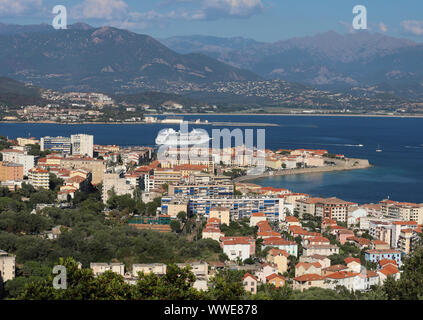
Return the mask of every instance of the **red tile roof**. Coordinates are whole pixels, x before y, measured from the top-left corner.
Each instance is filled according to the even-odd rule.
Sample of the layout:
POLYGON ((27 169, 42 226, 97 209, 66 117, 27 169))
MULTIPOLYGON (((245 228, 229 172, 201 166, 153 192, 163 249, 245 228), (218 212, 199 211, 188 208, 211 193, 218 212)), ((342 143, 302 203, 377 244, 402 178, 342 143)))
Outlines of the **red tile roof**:
POLYGON ((348 265, 349 263, 356 262, 360 264, 361 264, 361 262, 359 258, 348 257, 344 259, 345 263, 348 265))
POLYGON ((325 280, 326 278, 320 275, 316 274, 305 274, 298 277, 295 277, 294 280, 300 282, 314 281, 325 280))
POLYGON ((258 279, 256 277, 249 273, 246 273, 243 278, 244 279, 245 279, 249 277, 255 280, 256 282, 258 279))

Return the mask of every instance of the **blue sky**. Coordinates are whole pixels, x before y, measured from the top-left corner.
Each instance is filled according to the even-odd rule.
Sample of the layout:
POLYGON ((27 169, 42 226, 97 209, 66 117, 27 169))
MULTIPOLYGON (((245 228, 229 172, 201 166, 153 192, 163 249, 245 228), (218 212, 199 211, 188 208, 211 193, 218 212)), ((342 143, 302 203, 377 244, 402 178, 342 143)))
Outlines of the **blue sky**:
POLYGON ((51 23, 53 19, 52 8, 56 5, 65 5, 68 12, 68 23, 85 22, 95 26, 111 25, 160 38, 172 36, 197 34, 228 37, 241 36, 267 42, 311 35, 332 30, 342 33, 352 32, 351 28, 353 17, 352 8, 357 5, 366 5, 368 16, 368 30, 398 37, 404 37, 421 42, 423 38, 423 0, 371 0, 367 1, 333 0, 155 0, 0 0, 0 22, 22 24, 51 23))

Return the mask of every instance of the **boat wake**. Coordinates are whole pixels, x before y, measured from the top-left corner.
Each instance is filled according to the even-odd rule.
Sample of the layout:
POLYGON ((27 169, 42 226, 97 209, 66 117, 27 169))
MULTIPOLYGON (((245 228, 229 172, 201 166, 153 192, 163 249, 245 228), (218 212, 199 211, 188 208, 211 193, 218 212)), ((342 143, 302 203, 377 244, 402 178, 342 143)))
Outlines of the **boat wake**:
POLYGON ((352 147, 364 147, 364 145, 362 144, 340 144, 322 143, 299 143, 297 144, 312 145, 329 146, 335 146, 352 147))

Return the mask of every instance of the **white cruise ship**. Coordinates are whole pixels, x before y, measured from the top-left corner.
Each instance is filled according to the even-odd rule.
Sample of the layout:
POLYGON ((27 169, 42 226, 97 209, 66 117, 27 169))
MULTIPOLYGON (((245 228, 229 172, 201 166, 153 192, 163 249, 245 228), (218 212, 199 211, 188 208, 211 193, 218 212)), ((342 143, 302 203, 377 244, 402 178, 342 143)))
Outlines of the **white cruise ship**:
POLYGON ((160 130, 157 136, 155 141, 157 145, 191 145, 202 144, 208 142, 210 138, 206 130, 200 129, 195 129, 188 133, 180 133, 180 131, 176 131, 171 128, 160 130))

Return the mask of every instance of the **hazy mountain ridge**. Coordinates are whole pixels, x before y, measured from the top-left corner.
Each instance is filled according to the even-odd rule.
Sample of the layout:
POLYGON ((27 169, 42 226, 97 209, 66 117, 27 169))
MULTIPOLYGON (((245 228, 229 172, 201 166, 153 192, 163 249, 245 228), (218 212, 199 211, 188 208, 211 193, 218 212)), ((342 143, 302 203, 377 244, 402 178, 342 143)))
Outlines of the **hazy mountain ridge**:
POLYGON ((250 71, 238 69, 201 54, 195 53, 183 55, 176 53, 149 36, 109 27, 95 28, 80 27, 44 32, 4 34, 0 36, 0 75, 15 78, 22 81, 30 81, 38 85, 55 89, 70 90, 121 90, 143 82, 151 84, 172 82, 182 82, 205 83, 217 81, 250 80, 256 80, 261 78, 250 71))
POLYGON ((356 86, 376 85, 385 83, 393 86, 422 81, 423 77, 423 70, 421 62, 423 45, 409 40, 391 37, 379 33, 361 32, 343 35, 331 31, 321 34, 269 43, 259 42, 249 39, 237 38, 241 46, 220 46, 227 42, 231 43, 230 39, 198 36, 175 37, 161 40, 171 48, 177 51, 190 50, 207 54, 226 63, 242 68, 249 69, 265 78, 293 81, 326 88, 346 88, 356 86))

